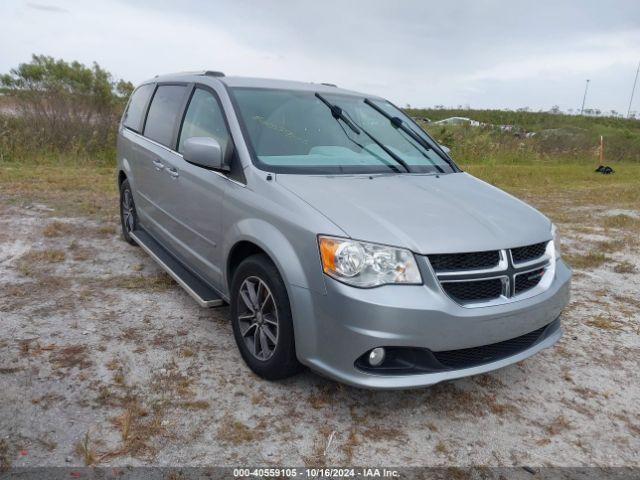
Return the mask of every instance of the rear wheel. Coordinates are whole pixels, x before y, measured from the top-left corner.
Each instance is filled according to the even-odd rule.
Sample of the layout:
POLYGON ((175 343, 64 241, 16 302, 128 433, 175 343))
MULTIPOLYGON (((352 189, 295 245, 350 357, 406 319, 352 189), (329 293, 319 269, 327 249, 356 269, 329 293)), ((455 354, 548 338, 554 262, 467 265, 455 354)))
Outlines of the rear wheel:
POLYGON ((120 215, 123 239, 132 245, 136 245, 135 241, 129 234, 136 228, 138 220, 132 193, 128 179, 126 179, 121 183, 120 190, 120 215))
POLYGON ((258 254, 247 258, 239 265, 234 274, 231 286, 230 314, 235 338, 242 357, 252 371, 263 378, 271 380, 285 378, 298 372, 301 367, 296 357, 292 317, 288 297, 284 283, 276 267, 266 255, 258 254))

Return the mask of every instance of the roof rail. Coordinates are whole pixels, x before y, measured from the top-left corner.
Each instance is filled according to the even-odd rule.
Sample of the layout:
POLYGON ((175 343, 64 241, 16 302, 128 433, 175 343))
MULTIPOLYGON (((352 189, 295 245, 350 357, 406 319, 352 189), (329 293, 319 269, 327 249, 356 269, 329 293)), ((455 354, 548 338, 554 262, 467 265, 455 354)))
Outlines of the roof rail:
POLYGON ((208 76, 217 77, 225 77, 225 75, 223 72, 219 71, 210 71, 208 70, 204 72, 204 75, 208 76))
POLYGON ((330 83, 322 82, 321 85, 332 87, 338 88, 337 87, 337 85, 332 83, 330 83))

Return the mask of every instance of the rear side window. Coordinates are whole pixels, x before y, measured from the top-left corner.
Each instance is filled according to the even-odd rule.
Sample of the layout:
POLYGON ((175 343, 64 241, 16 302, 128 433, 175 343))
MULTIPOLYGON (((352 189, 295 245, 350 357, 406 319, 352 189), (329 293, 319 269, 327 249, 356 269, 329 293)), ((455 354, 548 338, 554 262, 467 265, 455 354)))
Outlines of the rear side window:
POLYGON ((142 127, 142 123, 145 108, 155 86, 153 83, 141 86, 133 92, 127 109, 124 116, 123 121, 124 126, 140 133, 142 127))
POLYGON ((213 94, 203 89, 197 88, 192 97, 184 119, 180 136, 178 148, 178 152, 182 153, 185 140, 194 137, 210 137, 216 139, 220 144, 224 152, 228 148, 230 140, 223 114, 220 106, 213 94))
POLYGON ((173 148, 173 135, 183 102, 186 91, 186 86, 178 85, 160 85, 157 89, 150 106, 144 130, 144 135, 150 139, 168 147, 173 148))

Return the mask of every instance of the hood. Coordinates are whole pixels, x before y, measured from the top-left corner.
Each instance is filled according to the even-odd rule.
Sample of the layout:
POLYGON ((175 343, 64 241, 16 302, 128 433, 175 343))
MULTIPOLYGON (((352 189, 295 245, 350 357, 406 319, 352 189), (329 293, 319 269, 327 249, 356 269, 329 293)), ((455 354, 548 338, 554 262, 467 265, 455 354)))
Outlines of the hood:
POLYGON ((331 176, 278 174, 276 181, 320 212, 344 231, 351 238, 407 248, 421 254, 468 252, 517 247, 550 240, 550 220, 532 207, 510 195, 466 173, 455 173, 443 175, 339 175, 331 176))

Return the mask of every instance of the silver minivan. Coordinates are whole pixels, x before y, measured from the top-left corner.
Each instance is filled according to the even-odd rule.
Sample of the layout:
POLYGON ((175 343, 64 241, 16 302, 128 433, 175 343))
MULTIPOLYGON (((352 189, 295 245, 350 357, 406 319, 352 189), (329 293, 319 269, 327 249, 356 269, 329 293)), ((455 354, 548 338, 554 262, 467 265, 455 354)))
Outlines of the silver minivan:
POLYGON ((393 104, 382 98, 341 89, 333 85, 223 76, 220 72, 207 71, 159 76, 141 84, 132 94, 121 123, 118 139, 118 177, 123 238, 147 251, 203 308, 228 304, 235 338, 243 359, 256 374, 269 380, 291 376, 304 365, 324 375, 354 386, 386 389, 426 386, 445 380, 486 372, 520 361, 553 344, 561 337, 560 312, 568 302, 571 272, 560 257, 554 225, 544 215, 510 195, 462 171, 439 144, 393 104))

